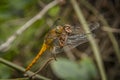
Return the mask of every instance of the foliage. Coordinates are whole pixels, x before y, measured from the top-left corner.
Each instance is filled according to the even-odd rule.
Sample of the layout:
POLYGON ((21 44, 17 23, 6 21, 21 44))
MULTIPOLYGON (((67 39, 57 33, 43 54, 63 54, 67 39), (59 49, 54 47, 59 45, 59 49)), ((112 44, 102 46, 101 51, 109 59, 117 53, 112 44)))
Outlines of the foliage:
MULTIPOLYGON (((120 5, 119 0, 75 0, 78 1, 79 7, 81 8, 85 18, 89 22, 95 21, 100 22, 100 28, 95 32, 97 41, 100 51, 103 62, 105 68, 106 74, 109 80, 119 80, 120 78, 119 71, 120 73, 119 63, 120 59, 119 52, 120 37, 119 30, 120 26, 119 28, 120 22, 119 24, 120 5), (110 32, 116 40, 113 40, 108 37, 110 37, 108 32, 110 32), (103 16, 105 20, 100 21, 103 16), (108 24, 108 26, 104 25, 104 22, 108 24), (88 3, 84 3, 84 1, 88 1, 88 3), (105 29, 107 28, 105 27, 110 26, 110 28, 105 29), (90 3, 91 5, 87 4, 90 3), (95 8, 96 10, 93 9, 95 8)), ((75 26, 79 26, 81 27, 81 31, 84 32, 81 25, 80 24, 77 16, 76 13, 73 8, 72 4, 69 2, 72 0, 60 0, 59 4, 58 4, 50 9, 48 11, 43 17, 42 15, 42 19, 38 20, 35 22, 33 24, 14 40, 9 49, 7 49, 4 51, 0 50, 0 58, 2 58, 22 67, 26 67, 36 55, 41 47, 46 33, 53 24, 57 18, 61 18, 60 24, 62 25, 65 24, 69 24, 75 26)), ((48 77, 53 80, 59 80, 63 79, 68 80, 92 80, 96 80, 97 76, 97 79, 101 79, 99 73, 98 64, 96 69, 96 59, 91 49, 91 46, 87 43, 86 43, 79 46, 75 50, 70 51, 74 54, 67 54, 65 53, 57 54, 57 61, 53 61, 51 65, 51 66, 44 67, 40 72, 40 73, 46 77, 48 77), (69 55, 73 55, 74 58, 75 56, 75 60, 71 62, 69 55), (81 58, 82 54, 88 55, 90 57, 85 57, 81 58), (65 58, 59 58, 59 56, 65 58), (51 70, 52 67, 52 72, 51 70)), ((0 45, 7 41, 10 36, 12 35, 28 21, 30 20, 43 9, 50 3, 55 0, 0 0, 0 45)), ((17 77, 23 78, 24 71, 23 73, 21 73, 12 67, 5 65, 0 61, 0 79, 19 78, 17 77)), ((41 65, 45 62, 41 60, 46 60, 49 58, 43 55, 38 62, 32 69, 32 71, 35 71, 35 67, 36 65, 41 68, 41 65)), ((50 53, 48 52, 49 53, 45 53, 45 55, 50 53)), ((36 69, 38 69, 37 66, 36 69)))
POLYGON ((53 72, 59 77, 65 80, 91 80, 89 79, 93 80, 93 77, 94 79, 97 75, 97 72, 94 64, 90 58, 86 57, 81 60, 82 61, 76 62, 65 59, 61 58, 57 60, 59 61, 56 61, 51 64, 53 72))

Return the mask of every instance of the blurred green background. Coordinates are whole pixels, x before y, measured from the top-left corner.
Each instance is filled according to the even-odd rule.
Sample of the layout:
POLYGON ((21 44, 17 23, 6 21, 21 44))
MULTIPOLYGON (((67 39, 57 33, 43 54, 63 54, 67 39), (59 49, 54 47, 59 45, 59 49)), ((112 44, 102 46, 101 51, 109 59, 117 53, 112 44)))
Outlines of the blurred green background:
MULTIPOLYGON (((3 50, 0 51, 0 57, 5 59, 17 65, 24 67, 26 67, 37 54, 43 42, 45 34, 46 34, 50 26, 54 23, 56 19, 61 18, 60 22, 57 24, 66 24, 66 23, 77 26, 80 25, 79 21, 77 17, 69 0, 60 0, 59 4, 58 4, 50 9, 48 11, 42 18, 42 19, 38 20, 34 23, 26 30, 19 36, 14 41, 9 49, 3 50)), ((100 80, 100 76, 94 59, 93 53, 88 43, 78 47, 77 50, 76 54, 73 54, 76 59, 75 61, 71 61, 66 55, 67 54, 58 54, 58 57, 62 57, 56 62, 51 64, 51 68, 50 66, 44 67, 46 68, 42 70, 40 74, 53 80, 64 80, 62 79, 69 80, 100 80), (88 55, 84 57, 82 55, 88 55)), ((29 20, 33 17, 40 11, 48 4, 52 2, 54 0, 0 0, 0 44, 4 43, 8 38, 12 35, 22 26, 29 20)), ((105 64, 106 73, 109 78, 109 80, 118 80, 120 79, 120 75, 118 73, 120 72, 119 67, 120 65, 119 65, 114 51, 111 43, 107 35, 106 36, 106 32, 101 29, 97 32, 97 36, 100 48, 103 61, 105 64)), ((99 0, 89 0, 90 3, 104 16, 106 20, 112 27, 116 28, 120 28, 119 25, 120 1, 118 0, 99 0)), ((0 79, 22 78, 23 76, 23 72, 21 72, 1 63, 0 64, 0 79)), ((82 2, 78 1, 78 3, 82 9, 83 12, 85 17, 88 22, 93 21, 99 21, 99 18, 93 14, 83 5, 82 6, 82 2)), ((120 35, 116 33, 115 32, 115 36, 118 42, 118 44, 120 43, 119 39, 120 35)), ((38 66, 37 69, 39 68, 39 64, 35 64, 38 66)), ((47 58, 43 58, 41 59, 45 59, 47 58)))

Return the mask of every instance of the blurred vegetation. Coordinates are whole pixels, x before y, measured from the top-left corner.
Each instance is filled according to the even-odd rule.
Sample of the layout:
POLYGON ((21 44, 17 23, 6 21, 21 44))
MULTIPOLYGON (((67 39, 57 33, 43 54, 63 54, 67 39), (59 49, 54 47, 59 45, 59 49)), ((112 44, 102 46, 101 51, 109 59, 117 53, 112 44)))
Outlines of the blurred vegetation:
POLYGON ((66 60, 68 59, 57 59, 59 60, 51 64, 53 71, 57 76, 64 79, 65 80, 92 80, 97 76, 97 72, 95 66, 90 58, 86 57, 83 57, 83 59, 77 62, 66 60))
MULTIPOLYGON (((3 58, 13 63, 22 67, 26 67, 37 54, 43 42, 45 34, 46 34, 50 26, 54 23, 56 19, 61 18, 61 20, 58 24, 62 25, 67 23, 76 26, 80 26, 80 24, 77 16, 70 1, 71 0, 60 0, 59 4, 58 4, 50 9, 49 10, 42 18, 42 19, 38 20, 27 29, 19 36, 18 36, 9 48, 4 51, 0 50, 0 58, 3 58)), ((101 78, 99 74, 98 66, 96 64, 95 58, 92 51, 90 46, 88 42, 79 46, 71 51, 73 56, 75 57, 75 61, 71 60, 69 56, 65 53, 58 54, 57 57, 57 61, 52 61, 51 65, 49 65, 41 70, 39 74, 53 80, 63 80, 61 79, 68 80, 100 80, 101 78), (63 57, 61 58, 59 60, 59 57, 63 57), (88 56, 83 56, 83 55, 87 55, 88 56)), ((42 10, 45 6, 53 1, 54 0, 4 0, 0 0, 0 45, 2 44, 12 35, 22 26, 29 20, 42 10)), ((82 0, 77 0, 79 5, 80 6, 87 21, 87 22, 96 21, 100 22, 101 27, 96 31, 96 35, 97 35, 96 39, 98 42, 99 47, 101 55, 105 70, 108 80, 119 80, 120 78, 120 71, 119 56, 115 54, 115 49, 107 33, 109 30, 104 29, 105 25, 100 21, 100 18, 92 13, 89 8, 85 7, 84 3, 82 3, 82 0)), ((118 0, 89 0, 89 2, 105 19, 112 29, 117 29, 112 31, 117 43, 118 47, 120 44, 120 31, 119 33, 120 25, 120 15, 119 17, 120 11, 120 1, 118 0)), ((20 72, 20 71, 13 68, 2 63, 0 63, 0 79, 23 78, 24 76, 24 72, 20 72)), ((44 56, 42 56, 42 57, 38 62, 31 71, 35 71, 35 69, 39 69, 44 62, 43 60, 47 60, 48 58, 44 56)))

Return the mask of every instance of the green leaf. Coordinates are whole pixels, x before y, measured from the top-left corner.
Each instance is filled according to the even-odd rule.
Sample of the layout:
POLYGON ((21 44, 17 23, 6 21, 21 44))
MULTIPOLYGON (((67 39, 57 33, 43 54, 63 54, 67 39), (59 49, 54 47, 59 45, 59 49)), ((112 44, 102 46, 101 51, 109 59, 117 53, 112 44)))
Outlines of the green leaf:
POLYGON ((82 78, 83 74, 82 72, 81 74, 81 72, 78 65, 75 63, 77 62, 73 62, 66 59, 58 59, 57 61, 52 63, 51 66, 54 72, 57 76, 66 80, 85 80, 83 76, 82 78))
POLYGON ((59 59, 58 60, 51 63, 51 66, 53 71, 55 75, 65 80, 90 80, 96 77, 97 75, 96 76, 97 72, 96 69, 91 59, 89 58, 83 58, 82 62, 81 60, 80 63, 75 62, 65 59, 61 58, 59 59))
POLYGON ((82 68, 86 70, 88 75, 89 75, 89 78, 95 78, 98 74, 97 75, 97 70, 91 58, 87 57, 84 57, 79 63, 79 64, 81 67, 82 68))

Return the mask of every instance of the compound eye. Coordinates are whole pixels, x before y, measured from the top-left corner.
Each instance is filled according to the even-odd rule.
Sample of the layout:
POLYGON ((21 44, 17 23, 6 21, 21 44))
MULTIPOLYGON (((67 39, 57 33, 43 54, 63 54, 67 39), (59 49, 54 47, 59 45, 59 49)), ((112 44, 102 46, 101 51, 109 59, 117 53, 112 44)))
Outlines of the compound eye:
POLYGON ((55 31, 57 32, 55 33, 60 33, 58 34, 62 33, 62 28, 63 30, 62 26, 57 26, 55 31))

